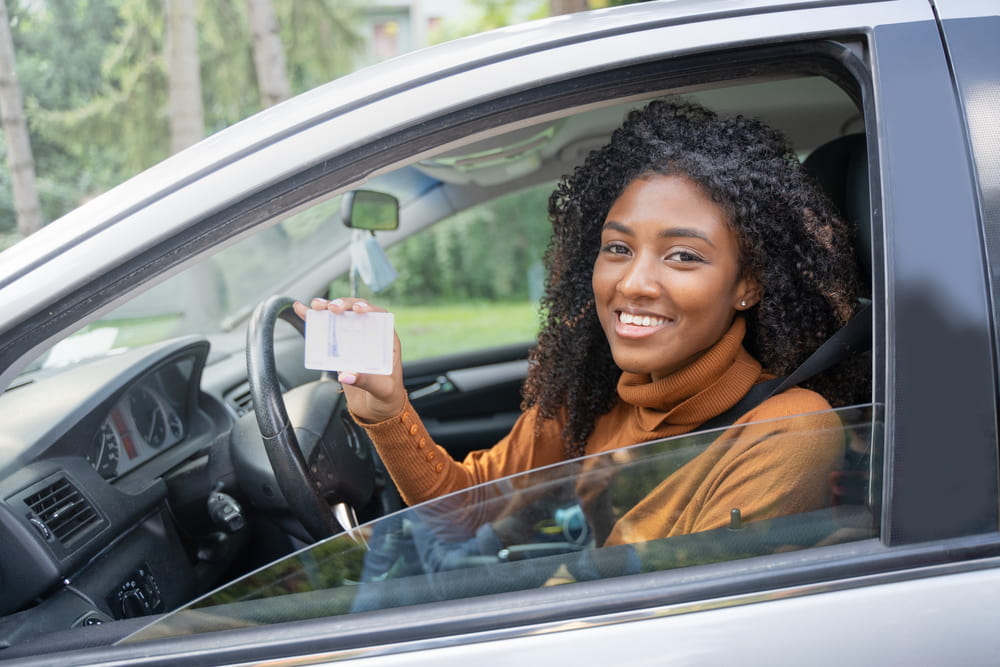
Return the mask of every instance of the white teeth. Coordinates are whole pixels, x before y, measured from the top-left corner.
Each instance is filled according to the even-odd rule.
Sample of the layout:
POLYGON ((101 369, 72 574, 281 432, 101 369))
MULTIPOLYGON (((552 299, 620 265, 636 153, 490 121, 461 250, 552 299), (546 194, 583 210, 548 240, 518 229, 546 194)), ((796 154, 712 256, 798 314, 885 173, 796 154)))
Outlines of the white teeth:
POLYGON ((647 327, 652 326, 659 326, 665 323, 666 319, 657 317, 633 315, 622 311, 619 315, 619 320, 624 324, 628 324, 647 327))

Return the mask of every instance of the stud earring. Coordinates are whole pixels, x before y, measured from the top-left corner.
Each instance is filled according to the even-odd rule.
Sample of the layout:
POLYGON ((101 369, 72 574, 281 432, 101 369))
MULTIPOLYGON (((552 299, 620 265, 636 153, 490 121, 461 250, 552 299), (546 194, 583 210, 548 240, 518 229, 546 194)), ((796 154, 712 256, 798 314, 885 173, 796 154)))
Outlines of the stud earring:
POLYGON ((747 307, 747 303, 745 300, 741 300, 740 302, 740 306, 743 308, 745 308, 747 307))

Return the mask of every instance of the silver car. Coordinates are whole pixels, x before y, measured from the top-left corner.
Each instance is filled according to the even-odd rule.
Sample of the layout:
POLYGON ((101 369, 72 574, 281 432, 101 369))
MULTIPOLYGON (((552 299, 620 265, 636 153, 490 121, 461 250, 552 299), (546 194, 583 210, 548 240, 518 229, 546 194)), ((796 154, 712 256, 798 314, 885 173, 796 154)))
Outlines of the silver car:
MULTIPOLYGON (((698 2, 664 0, 529 23, 433 47, 339 79, 245 120, 152 168, 0 254, 0 608, 0 659, 25 664, 539 664, 995 664, 1000 647, 993 608, 1000 594, 997 408, 1000 304, 1000 6, 993 0, 839 0, 698 2), (872 390, 870 402, 838 410, 850 456, 832 482, 834 503, 823 510, 757 522, 734 521, 724 529, 610 548, 597 545, 568 490, 592 474, 612 480, 614 512, 624 512, 719 434, 708 432, 648 443, 506 479, 414 507, 404 507, 364 434, 350 421, 335 381, 303 364, 303 340, 289 303, 392 278, 370 263, 432 233, 500 234, 512 201, 529 210, 620 123, 626 111, 665 94, 689 97, 722 112, 757 116, 783 131, 844 215, 858 224, 858 243, 870 271, 872 390), (469 517, 501 513, 525 520, 523 540, 499 545, 469 517)), ((438 348, 405 358, 406 388, 434 438, 456 456, 495 443, 516 419, 532 334, 511 328, 510 336, 461 350, 442 332, 438 348)))

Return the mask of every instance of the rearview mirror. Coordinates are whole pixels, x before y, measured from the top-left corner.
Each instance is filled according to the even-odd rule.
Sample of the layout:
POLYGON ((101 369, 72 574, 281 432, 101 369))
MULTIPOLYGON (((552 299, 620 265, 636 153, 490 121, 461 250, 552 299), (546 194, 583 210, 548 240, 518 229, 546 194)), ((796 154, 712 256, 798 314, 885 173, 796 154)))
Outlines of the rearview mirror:
POLYGON ((341 215, 344 225, 350 228, 373 231, 389 231, 397 229, 399 222, 399 202, 395 197, 381 192, 362 190, 356 190, 346 193, 342 198, 341 215))

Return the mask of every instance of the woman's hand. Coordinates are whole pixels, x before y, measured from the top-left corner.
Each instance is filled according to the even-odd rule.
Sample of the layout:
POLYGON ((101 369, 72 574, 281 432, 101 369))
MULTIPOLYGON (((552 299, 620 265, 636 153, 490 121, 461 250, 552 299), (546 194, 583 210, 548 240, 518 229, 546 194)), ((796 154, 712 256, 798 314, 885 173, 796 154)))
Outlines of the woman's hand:
MULTIPOLYGON (((401 358, 401 350, 399 338, 394 331, 393 369, 391 375, 380 375, 342 372, 338 373, 338 381, 342 384, 349 408, 360 419, 370 422, 377 422, 396 417, 403 408, 406 394, 402 379, 401 358)), ((310 308, 317 310, 327 310, 336 314, 352 311, 356 313, 387 312, 383 309, 373 306, 363 299, 351 298, 340 298, 329 301, 317 298, 311 301, 310 308)), ((300 302, 295 302, 293 307, 296 313, 304 319, 309 308, 300 302)))

